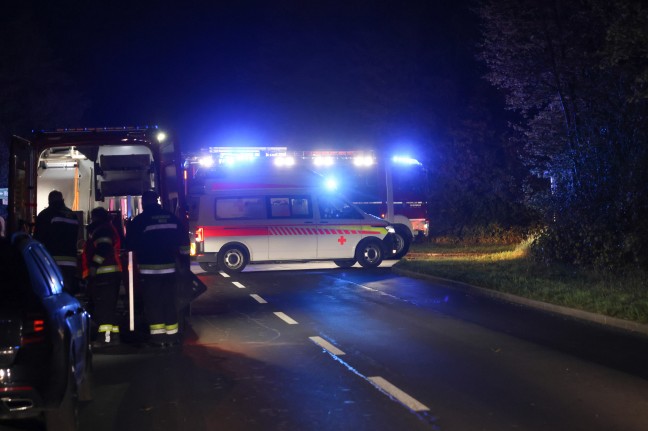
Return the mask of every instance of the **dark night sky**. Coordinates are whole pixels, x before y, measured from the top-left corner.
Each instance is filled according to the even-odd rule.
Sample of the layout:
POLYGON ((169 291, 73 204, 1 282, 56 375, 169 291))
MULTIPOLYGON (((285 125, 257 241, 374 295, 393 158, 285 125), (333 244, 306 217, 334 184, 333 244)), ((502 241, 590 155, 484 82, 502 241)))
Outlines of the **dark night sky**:
POLYGON ((187 147, 234 144, 344 147, 361 143, 384 146, 389 141, 410 141, 422 146, 439 135, 447 115, 461 111, 482 73, 472 56, 478 30, 464 1, 419 0, 384 2, 333 1, 329 2, 294 1, 171 2, 167 1, 93 2, 89 1, 36 2, 35 17, 54 53, 91 102, 82 127, 154 124, 173 128, 187 147))

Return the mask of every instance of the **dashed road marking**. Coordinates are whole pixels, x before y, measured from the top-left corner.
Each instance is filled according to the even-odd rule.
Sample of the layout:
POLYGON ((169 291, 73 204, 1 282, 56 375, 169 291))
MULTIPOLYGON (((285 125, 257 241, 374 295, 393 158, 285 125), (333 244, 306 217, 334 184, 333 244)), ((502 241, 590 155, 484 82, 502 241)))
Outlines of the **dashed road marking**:
POLYGON ((285 322, 292 325, 297 324, 299 323, 282 312, 274 312, 274 314, 285 322))
POLYGON ((395 386, 380 376, 373 377, 366 377, 372 384, 385 393, 394 398, 410 409, 416 412, 429 411, 429 408, 395 386))
POLYGON ((338 356, 345 355, 345 353, 329 342, 321 337, 317 336, 313 336, 308 338, 309 339, 333 355, 338 356))
POLYGON ((229 278, 230 276, 230 275, 226 273, 221 271, 222 272, 219 272, 220 275, 226 278, 229 278))
POLYGON ((265 304, 268 302, 260 296, 256 294, 250 294, 251 297, 255 299, 258 303, 265 304))
POLYGON ((245 287, 242 283, 235 281, 231 283, 237 287, 240 288, 245 288, 245 287))

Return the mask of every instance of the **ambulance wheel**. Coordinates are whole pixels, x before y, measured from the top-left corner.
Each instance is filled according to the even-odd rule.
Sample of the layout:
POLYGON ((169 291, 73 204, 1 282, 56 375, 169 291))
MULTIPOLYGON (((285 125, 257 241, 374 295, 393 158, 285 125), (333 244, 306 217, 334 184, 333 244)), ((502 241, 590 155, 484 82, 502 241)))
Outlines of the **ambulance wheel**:
POLYGON ((409 250, 411 243, 413 239, 407 227, 402 225, 395 226, 394 243, 394 248, 396 251, 389 259, 400 259, 406 255, 409 250))
POLYGON ((334 260, 334 264, 341 268, 351 268, 354 264, 355 266, 356 260, 354 259, 344 259, 342 260, 334 260))
POLYGON ((218 272, 219 268, 218 263, 214 262, 200 262, 199 265, 202 270, 206 272, 213 273, 218 272))
POLYGON ((243 247, 236 245, 229 245, 223 247, 218 254, 218 263, 221 269, 228 274, 241 272, 248 263, 248 256, 246 251, 243 247))
POLYGON ((365 268, 371 268, 379 266, 384 257, 383 247, 380 241, 374 238, 367 238, 361 241, 356 250, 356 259, 361 266, 365 268))

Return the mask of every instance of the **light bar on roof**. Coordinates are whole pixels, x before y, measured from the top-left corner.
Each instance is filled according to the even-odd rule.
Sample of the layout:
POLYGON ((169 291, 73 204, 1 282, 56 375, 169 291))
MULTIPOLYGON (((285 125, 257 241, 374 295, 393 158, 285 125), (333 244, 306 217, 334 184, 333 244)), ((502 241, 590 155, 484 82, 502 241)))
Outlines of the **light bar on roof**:
POLYGON ((374 160, 372 156, 359 154, 361 155, 354 156, 353 161, 354 165, 358 167, 369 167, 373 165, 374 164, 374 160))
POLYGON ((290 156, 278 156, 274 158, 274 165, 278 167, 290 167, 294 165, 295 161, 294 157, 290 156))
POLYGON ((231 154, 250 154, 255 157, 259 157, 263 156, 268 157, 272 157, 287 156, 287 147, 209 147, 208 149, 209 153, 214 154, 226 155, 231 154))
POLYGON ((323 156, 315 156, 313 160, 315 166, 324 167, 328 167, 333 165, 334 163, 334 158, 331 156, 321 155, 323 156))
POLYGON ((392 159, 393 162, 398 164, 411 165, 422 165, 419 161, 415 159, 408 156, 394 156, 392 159))

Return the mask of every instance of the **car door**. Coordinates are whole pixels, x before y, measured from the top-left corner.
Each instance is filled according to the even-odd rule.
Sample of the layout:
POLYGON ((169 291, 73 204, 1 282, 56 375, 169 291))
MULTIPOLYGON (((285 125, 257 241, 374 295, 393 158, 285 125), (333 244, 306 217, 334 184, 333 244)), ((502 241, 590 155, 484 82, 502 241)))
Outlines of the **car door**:
MULTIPOLYGON (((74 346, 74 354, 77 361, 85 361, 85 352, 89 330, 85 311, 77 299, 63 292, 63 278, 54 260, 40 243, 33 243, 28 250, 31 256, 32 266, 30 276, 34 277, 34 289, 38 290, 37 294, 42 298, 43 304, 51 319, 51 324, 56 327, 52 328, 56 333, 54 343, 59 349, 60 354, 65 355, 70 345, 74 346)), ((84 367, 76 367, 78 372, 82 372, 84 367)))
POLYGON ((318 258, 323 259, 349 259, 354 257, 355 251, 357 245, 363 237, 363 230, 364 216, 357 208, 350 204, 340 197, 332 195, 324 195, 317 198, 319 216, 318 229, 318 258))
POLYGON ((269 214, 268 221, 269 245, 269 260, 302 260, 315 259, 317 255, 317 243, 318 237, 313 216, 313 205, 311 196, 304 194, 292 194, 286 193, 268 197, 269 214))

